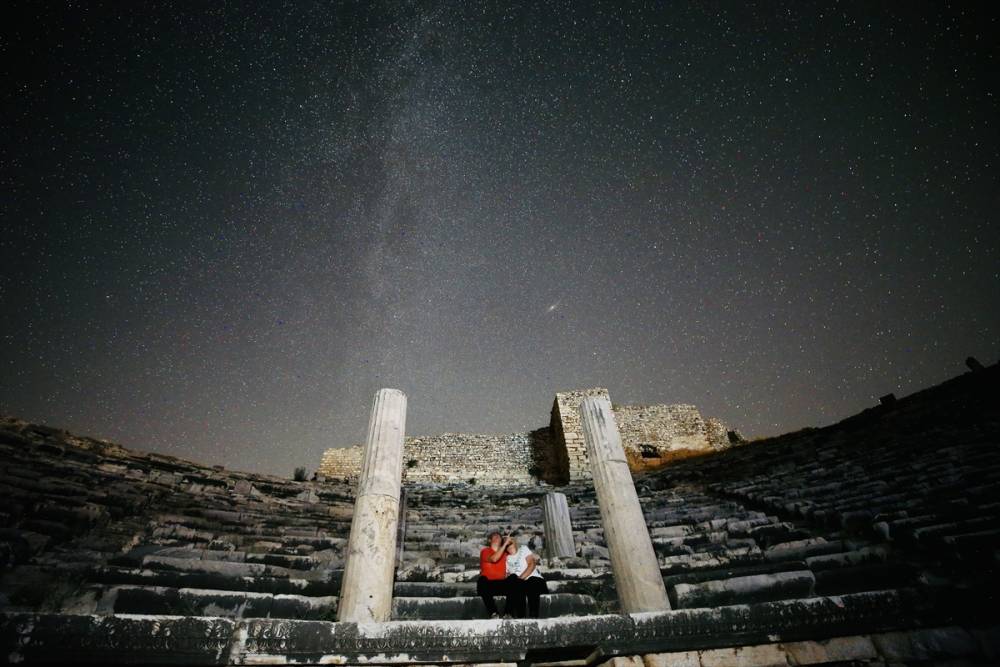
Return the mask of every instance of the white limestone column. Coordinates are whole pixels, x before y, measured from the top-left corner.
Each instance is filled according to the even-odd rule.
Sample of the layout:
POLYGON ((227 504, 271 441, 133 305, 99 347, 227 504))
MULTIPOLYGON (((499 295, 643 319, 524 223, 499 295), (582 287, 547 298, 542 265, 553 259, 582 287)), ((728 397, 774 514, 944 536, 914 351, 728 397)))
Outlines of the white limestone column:
POLYGON ((566 495, 554 492, 546 494, 543 500, 543 505, 545 540, 545 548, 548 557, 553 558, 571 557, 576 555, 569 510, 566 495))
POLYGON ((397 533, 407 398, 403 392, 395 389, 381 389, 375 394, 358 483, 338 608, 338 620, 342 622, 384 622, 390 620, 395 567, 397 533))
POLYGON ((623 613, 670 610, 665 587, 628 465, 609 399, 603 396, 586 397, 580 404, 581 423, 601 516, 605 539, 610 553, 611 564, 623 613))

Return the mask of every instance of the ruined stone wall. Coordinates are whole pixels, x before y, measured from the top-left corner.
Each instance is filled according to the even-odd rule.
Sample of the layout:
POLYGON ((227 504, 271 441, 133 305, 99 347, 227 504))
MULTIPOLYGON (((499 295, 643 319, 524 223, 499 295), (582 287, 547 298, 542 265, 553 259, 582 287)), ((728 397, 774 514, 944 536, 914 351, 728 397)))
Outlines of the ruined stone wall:
POLYGON ((603 388, 592 388, 583 390, 560 392, 556 394, 552 412, 552 422, 557 423, 562 435, 562 443, 553 437, 555 447, 564 447, 569 481, 591 478, 591 474, 582 431, 579 414, 579 406, 584 398, 590 396, 599 396, 608 397, 608 390, 603 388))
MULTIPOLYGON (((728 447, 732 445, 727 427, 722 421, 716 418, 706 418, 705 421, 707 438, 712 449, 717 451, 728 447)), ((734 431, 734 436, 738 436, 734 431)))
POLYGON ((636 470, 659 466, 668 461, 718 450, 729 445, 726 426, 718 419, 704 419, 695 406, 685 404, 629 405, 614 406, 614 414, 631 467, 636 470))
POLYGON ((526 433, 499 435, 477 435, 452 433, 434 436, 407 438, 404 445, 404 481, 423 482, 449 482, 474 480, 480 485, 505 485, 517 483, 533 484, 535 480, 530 471, 534 470, 530 435, 526 433))
POLYGON ((317 475, 332 479, 356 479, 360 470, 363 451, 363 445, 355 445, 350 447, 328 449, 323 453, 317 475))
MULTIPOLYGON (((432 436, 408 437, 404 439, 403 470, 403 482, 466 482, 489 486, 507 486, 517 484, 534 484, 545 472, 551 449, 547 436, 547 428, 532 432, 495 435, 448 433, 432 436)), ((323 454, 318 474, 330 479, 356 479, 361 463, 362 447, 358 445, 346 448, 330 449, 323 454)))
MULTIPOLYGON (((726 425, 716 419, 704 419, 695 406, 682 404, 658 405, 613 405, 613 411, 622 439, 622 443, 632 469, 639 470, 655 467, 672 460, 723 449, 730 445, 726 425)), ((603 388, 589 389, 557 393, 553 406, 550 428, 554 450, 564 452, 569 480, 589 479, 591 475, 578 412, 580 403, 587 396, 608 396, 608 390, 603 388)))
MULTIPOLYGON (((586 396, 609 396, 607 388, 594 388, 556 393, 552 407, 549 426, 531 432, 500 435, 447 433, 433 436, 407 437, 404 442, 404 481, 423 482, 472 482, 486 486, 502 486, 542 481, 558 484, 590 478, 591 474, 579 417, 579 405, 586 396)), ((694 405, 647 405, 643 406, 615 405, 613 409, 631 469, 638 470, 657 467, 669 461, 722 449, 730 445, 726 426, 717 419, 704 419, 694 405)), ((317 474, 330 479, 355 479, 361 465, 362 447, 357 446, 326 450, 317 474)))
POLYGON ((692 450, 696 451, 720 449, 728 442, 725 426, 716 419, 705 420, 695 406, 686 404, 668 405, 641 405, 614 405, 614 413, 625 447, 636 450, 642 445, 651 445, 660 451, 692 450))

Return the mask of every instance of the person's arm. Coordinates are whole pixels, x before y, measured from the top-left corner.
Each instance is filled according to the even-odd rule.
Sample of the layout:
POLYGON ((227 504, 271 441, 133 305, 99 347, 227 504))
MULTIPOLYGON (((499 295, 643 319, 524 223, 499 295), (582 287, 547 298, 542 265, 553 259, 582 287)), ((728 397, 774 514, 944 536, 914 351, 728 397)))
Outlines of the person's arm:
POLYGON ((526 558, 527 565, 524 571, 520 576, 521 580, 526 580, 532 573, 535 569, 538 558, 535 554, 531 553, 526 558))
POLYGON ((508 545, 511 537, 507 536, 502 543, 499 549, 494 552, 489 558, 490 562, 494 563, 498 562, 505 552, 507 544, 508 545))

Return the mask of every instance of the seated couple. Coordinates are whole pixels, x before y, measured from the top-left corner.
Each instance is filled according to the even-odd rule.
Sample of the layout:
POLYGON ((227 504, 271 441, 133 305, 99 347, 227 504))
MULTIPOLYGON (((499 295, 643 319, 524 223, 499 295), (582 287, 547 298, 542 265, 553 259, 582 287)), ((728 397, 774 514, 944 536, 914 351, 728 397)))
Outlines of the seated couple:
POLYGON ((546 582, 538 570, 539 558, 526 546, 518 546, 517 542, 509 535, 504 537, 498 532, 492 532, 488 537, 488 546, 481 550, 480 559, 480 575, 477 581, 477 593, 482 599, 490 616, 497 619, 500 615, 493 597, 497 595, 506 596, 505 615, 523 619, 526 615, 526 602, 528 616, 535 618, 539 618, 540 594, 547 592, 546 582))

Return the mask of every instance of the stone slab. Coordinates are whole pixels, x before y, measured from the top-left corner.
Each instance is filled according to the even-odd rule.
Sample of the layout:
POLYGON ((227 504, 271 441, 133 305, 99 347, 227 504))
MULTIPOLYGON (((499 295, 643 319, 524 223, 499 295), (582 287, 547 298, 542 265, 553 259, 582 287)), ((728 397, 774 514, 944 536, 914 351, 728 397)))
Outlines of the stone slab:
MULTIPOLYGON (((606 656, 702 651, 776 643, 798 642, 941 625, 942 618, 954 618, 957 607, 943 608, 937 600, 924 598, 915 591, 882 592, 715 608, 530 620, 414 621, 367 624, 341 623, 314 620, 193 618, 172 616, 120 615, 116 616, 0 613, 0 646, 8 660, 77 662, 234 664, 335 661, 380 663, 520 661, 530 652, 545 652, 570 647, 606 656)), ((879 645, 880 655, 966 655, 975 650, 968 631, 932 629, 879 645)))

